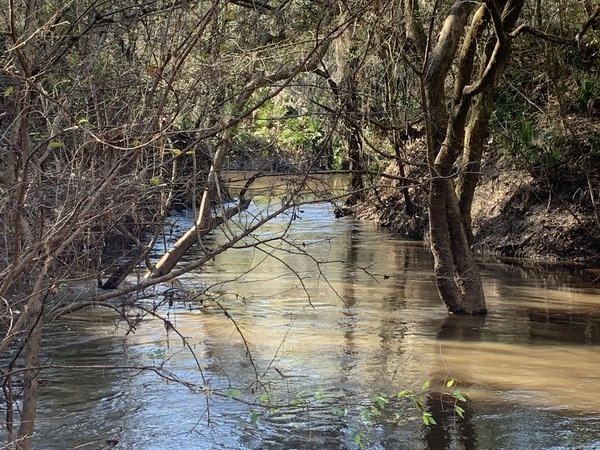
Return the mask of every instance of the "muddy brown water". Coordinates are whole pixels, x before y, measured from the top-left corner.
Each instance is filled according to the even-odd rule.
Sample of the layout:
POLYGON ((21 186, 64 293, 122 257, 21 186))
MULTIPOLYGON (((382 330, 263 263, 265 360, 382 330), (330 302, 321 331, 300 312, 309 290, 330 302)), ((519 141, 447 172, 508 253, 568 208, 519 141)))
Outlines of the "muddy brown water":
MULTIPOLYGON (((194 392, 182 385, 162 379, 153 373, 112 370, 64 370, 44 373, 35 448, 107 448, 107 442, 121 449, 352 449, 354 432, 363 431, 365 448, 382 449, 600 449, 600 291, 578 277, 576 272, 495 262, 481 263, 489 311, 486 318, 449 317, 438 299, 432 275, 432 257, 422 244, 405 241, 369 223, 335 218, 328 204, 304 205, 285 242, 273 241, 259 249, 241 248, 221 254, 204 269, 183 278, 180 285, 199 292, 209 287, 214 296, 200 308, 178 305, 160 310, 191 343, 208 385, 215 389, 237 388, 248 400, 268 391, 271 399, 297 405, 268 412, 236 401, 194 392), (402 402, 385 409, 383 414, 367 423, 359 413, 369 407, 369 397, 380 392, 393 394, 404 388, 418 390, 426 379, 439 388, 451 377, 468 397, 464 421, 434 398, 428 404, 439 425, 425 427, 417 410, 402 402), (227 308, 247 340, 262 386, 255 395, 245 390, 257 377, 235 326, 215 304, 214 299, 227 308), (252 424, 251 411, 258 412, 258 421, 252 424)), ((159 364, 183 379, 204 385, 194 360, 176 336, 155 319, 143 322, 132 335, 113 323, 111 315, 94 311, 92 320, 69 320, 50 327, 46 342, 47 362, 72 365, 159 364)), ((288 214, 264 228, 259 236, 274 236, 290 224, 288 214)), ((187 226, 189 219, 184 211, 174 217, 174 232, 187 226)))

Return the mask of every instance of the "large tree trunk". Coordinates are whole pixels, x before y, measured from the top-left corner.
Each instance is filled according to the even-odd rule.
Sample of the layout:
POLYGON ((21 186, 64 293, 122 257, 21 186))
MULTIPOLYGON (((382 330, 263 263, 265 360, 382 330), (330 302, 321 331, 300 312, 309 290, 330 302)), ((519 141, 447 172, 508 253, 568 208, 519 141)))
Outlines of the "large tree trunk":
POLYGON ((471 213, 475 190, 479 182, 482 155, 486 139, 488 134, 487 130, 493 107, 493 89, 488 89, 479 97, 474 102, 471 118, 466 131, 464 150, 460 162, 460 175, 457 181, 456 191, 459 198, 459 202, 462 219, 469 242, 472 243, 473 238, 472 227, 472 218, 471 213))
MULTIPOLYGON (((455 97, 454 107, 450 115, 447 109, 445 92, 446 78, 459 46, 472 6, 469 1, 458 1, 451 8, 442 28, 436 45, 429 56, 423 83, 423 91, 427 128, 428 158, 430 165, 431 184, 428 203, 431 247, 438 291, 441 299, 450 313, 461 314, 485 314, 487 310, 478 270, 471 254, 451 176, 452 166, 456 159, 464 133, 464 124, 470 100, 455 97)), ((459 74, 459 79, 468 80, 468 67, 463 65, 464 72, 459 74)))
POLYGON ((434 257, 434 267, 438 291, 442 300, 450 313, 457 314, 483 314, 487 312, 483 290, 478 269, 470 250, 466 233, 462 222, 453 184, 449 178, 437 177, 430 184, 429 204, 431 249, 434 257))
POLYGON ((506 32, 513 27, 524 0, 502 2, 503 12, 498 11, 496 2, 486 2, 479 7, 468 27, 467 22, 473 8, 473 2, 459 0, 453 5, 440 31, 436 45, 428 56, 422 83, 423 98, 426 120, 428 155, 431 179, 428 204, 430 225, 430 236, 438 291, 449 312, 457 314, 485 314, 487 310, 479 272, 470 249, 471 233, 470 212, 474 190, 477 184, 482 151, 491 112, 493 95, 499 75, 507 63, 509 44, 506 32), (496 37, 486 49, 486 57, 480 59, 477 81, 472 80, 479 40, 491 22, 496 37), (449 70, 456 56, 457 71, 451 108, 447 109, 448 98, 445 91, 449 70), (452 175, 453 166, 462 154, 467 168, 456 191, 452 175))

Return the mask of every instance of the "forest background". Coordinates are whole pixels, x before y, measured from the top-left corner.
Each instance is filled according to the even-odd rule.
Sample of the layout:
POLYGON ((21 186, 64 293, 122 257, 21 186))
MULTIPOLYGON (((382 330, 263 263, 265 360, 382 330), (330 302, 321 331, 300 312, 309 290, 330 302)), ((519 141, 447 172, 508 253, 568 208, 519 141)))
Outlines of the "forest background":
POLYGON ((594 262, 599 256, 600 134, 600 8, 588 0, 508 0, 436 2, 364 0, 198 1, 74 1, 9 0, 0 17, 0 296, 2 374, 9 441, 19 448, 30 448, 35 418, 43 325, 85 308, 108 307, 134 326, 135 294, 201 267, 217 254, 240 245, 259 245, 252 235, 263 224, 286 212, 292 221, 313 172, 347 173, 350 181, 338 213, 372 218, 412 239, 426 239, 431 246, 439 296, 451 314, 486 314, 486 305, 474 253, 594 262), (251 204, 250 189, 256 178, 272 172, 294 175, 279 205, 241 225, 234 218, 251 204), (168 226, 170 210, 184 207, 193 208, 196 224, 156 261, 148 254, 168 226), (229 194, 221 178, 224 170, 253 171, 241 192, 229 194), (90 285, 90 294, 65 305, 60 294, 74 283, 90 285), (204 246, 204 239, 218 226, 228 231, 229 242, 214 248, 204 246), (201 246, 204 257, 181 264, 190 247, 201 246), (139 274, 134 283, 122 283, 130 274, 139 274))

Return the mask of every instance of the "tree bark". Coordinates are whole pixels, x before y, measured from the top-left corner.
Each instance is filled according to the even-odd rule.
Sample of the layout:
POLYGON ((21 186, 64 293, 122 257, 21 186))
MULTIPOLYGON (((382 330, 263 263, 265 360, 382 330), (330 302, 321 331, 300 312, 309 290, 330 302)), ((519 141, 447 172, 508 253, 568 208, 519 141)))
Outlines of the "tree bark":
MULTIPOLYGON (((472 220, 471 213, 475 190, 479 182, 482 154, 488 134, 488 127, 493 109, 493 98, 501 76, 507 65, 510 54, 510 47, 511 41, 507 40, 506 44, 497 57, 497 63, 492 66, 493 72, 491 80, 479 95, 475 97, 466 131, 463 153, 460 160, 461 173, 457 181, 456 191, 459 198, 460 209, 469 241, 472 242, 472 220)), ((503 1, 502 32, 509 33, 515 28, 517 19, 523 6, 524 0, 503 1)), ((485 63, 482 68, 488 67, 494 54, 493 49, 496 43, 492 42, 487 46, 485 63)), ((479 72, 479 76, 484 76, 483 72, 479 72)))
POLYGON ((427 120, 428 155, 431 179, 428 206, 429 210, 431 246, 438 290, 441 298, 450 313, 461 314, 485 314, 487 310, 479 272, 470 249, 471 233, 471 221, 470 214, 474 190, 477 185, 482 151, 491 112, 493 96, 500 75, 506 64, 510 46, 507 31, 513 28, 522 7, 523 0, 506 1, 501 4, 504 8, 501 14, 497 7, 497 3, 490 0, 480 6, 468 27, 466 23, 473 5, 466 1, 457 1, 450 10, 439 35, 437 43, 431 53, 423 78, 423 95, 427 120), (478 41, 491 22, 496 37, 486 49, 485 57, 480 59, 477 81, 472 82, 478 41), (453 99, 451 109, 446 109, 446 96, 442 95, 450 66, 458 50, 458 44, 465 33, 458 57, 453 99), (452 168, 461 154, 466 168, 455 190, 452 168))
POLYGON ((461 0, 456 2, 451 8, 440 32, 437 43, 429 55, 423 76, 425 85, 425 105, 426 121, 428 125, 428 137, 431 141, 429 149, 428 148, 430 161, 434 160, 437 153, 440 149, 445 138, 448 125, 448 117, 446 87, 446 80, 454 59, 470 13, 473 7, 472 2, 461 0))
POLYGON ((29 334, 25 347, 25 358, 24 360, 25 368, 31 368, 24 371, 23 380, 23 394, 21 420, 19 430, 19 438, 16 443, 18 450, 28 450, 32 448, 32 439, 37 411, 37 403, 39 387, 38 370, 32 368, 39 366, 39 354, 41 346, 43 319, 43 292, 33 294, 40 298, 35 302, 37 307, 29 312, 29 320, 33 322, 29 330, 29 334))
MULTIPOLYGON (((464 135, 464 126, 471 99, 455 95, 452 110, 448 112, 446 104, 445 86, 448 73, 459 47, 473 4, 466 1, 457 1, 451 8, 440 32, 438 40, 429 57, 423 79, 423 92, 427 129, 428 155, 431 179, 428 203, 431 249, 433 254, 437 288, 441 299, 450 313, 459 314, 485 314, 487 311, 479 273, 471 254, 451 176, 452 166, 456 160, 464 135)), ((470 65, 460 62, 473 53, 468 50, 461 52, 463 59, 459 60, 458 85, 466 84, 470 78, 470 65)))

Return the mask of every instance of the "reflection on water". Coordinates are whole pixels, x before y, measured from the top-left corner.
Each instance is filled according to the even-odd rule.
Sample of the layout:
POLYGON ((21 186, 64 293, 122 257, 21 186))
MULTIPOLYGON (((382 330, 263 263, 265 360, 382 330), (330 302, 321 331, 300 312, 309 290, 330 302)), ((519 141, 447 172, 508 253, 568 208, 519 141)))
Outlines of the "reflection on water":
MULTIPOLYGON (((292 226, 292 233, 285 242, 273 242, 258 249, 242 247, 218 256, 210 265, 181 279, 184 286, 199 291, 211 287, 213 298, 223 305, 242 331, 252 353, 254 368, 234 325, 213 301, 205 301, 202 309, 181 306, 162 311, 189 340, 212 389, 266 389, 276 402, 309 401, 262 416, 254 426, 249 419, 250 408, 242 403, 192 392, 179 384, 169 383, 148 372, 135 373, 116 370, 65 370, 45 374, 37 440, 38 448, 106 448, 106 440, 119 440, 117 448, 146 449, 270 449, 353 448, 353 433, 365 425, 355 411, 368 405, 371 394, 417 388, 428 378, 436 385, 452 376, 470 397, 464 421, 455 416, 447 404, 432 396, 428 405, 439 426, 425 427, 416 412, 407 407, 385 413, 375 421, 365 441, 368 449, 443 449, 600 448, 600 359, 598 355, 600 312, 598 292, 573 277, 544 272, 532 277, 515 267, 492 263, 482 266, 490 314, 486 317, 448 317, 436 294, 429 252, 419 244, 405 242, 367 223, 334 219, 328 205, 307 205, 292 226), (331 413, 332 406, 347 407, 354 412, 343 418, 331 413)), ((148 320, 128 336, 107 319, 103 325, 71 321, 52 327, 47 344, 48 359, 55 364, 161 365, 181 377, 200 384, 202 379, 188 350, 157 320, 148 320)), ((267 226, 262 235, 274 234, 288 225, 289 216, 267 226)), ((185 213, 179 214, 173 227, 186 227, 185 213)))

